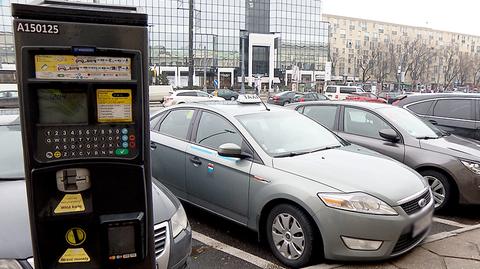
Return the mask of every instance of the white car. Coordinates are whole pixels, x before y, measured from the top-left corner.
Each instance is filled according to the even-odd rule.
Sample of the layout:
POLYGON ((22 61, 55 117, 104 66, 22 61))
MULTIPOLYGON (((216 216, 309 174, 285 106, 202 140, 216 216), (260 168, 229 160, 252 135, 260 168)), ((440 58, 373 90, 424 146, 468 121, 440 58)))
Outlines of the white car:
POLYGON ((216 97, 205 92, 197 90, 178 90, 178 91, 173 92, 171 96, 165 97, 164 106, 166 107, 178 104, 206 101, 225 101, 225 99, 220 97, 216 97))
POLYGON ((174 91, 173 87, 170 85, 152 85, 150 86, 149 87, 149 98, 150 102, 163 102, 165 98, 166 97, 172 94, 174 91))
POLYGON ((331 100, 345 100, 347 96, 348 96, 354 93, 363 93, 364 91, 361 87, 355 86, 350 86, 334 85, 330 85, 326 88, 325 95, 331 100))

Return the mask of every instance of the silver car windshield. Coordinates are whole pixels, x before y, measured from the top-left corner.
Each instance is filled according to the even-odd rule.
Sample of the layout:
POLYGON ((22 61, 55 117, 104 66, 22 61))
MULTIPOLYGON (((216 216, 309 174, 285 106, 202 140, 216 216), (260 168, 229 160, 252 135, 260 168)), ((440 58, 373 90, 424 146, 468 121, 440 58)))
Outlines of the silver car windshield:
POLYGON ((297 155, 310 153, 316 151, 329 149, 339 147, 343 145, 341 140, 337 136, 327 129, 314 121, 298 113, 272 112, 266 112, 239 116, 236 117, 268 155, 275 157, 289 157, 297 155))
POLYGON ((390 121, 396 124, 406 131, 410 135, 416 138, 423 139, 436 139, 442 136, 441 131, 436 128, 429 123, 426 122, 416 116, 410 112, 404 109, 396 107, 380 108, 379 111, 390 121))

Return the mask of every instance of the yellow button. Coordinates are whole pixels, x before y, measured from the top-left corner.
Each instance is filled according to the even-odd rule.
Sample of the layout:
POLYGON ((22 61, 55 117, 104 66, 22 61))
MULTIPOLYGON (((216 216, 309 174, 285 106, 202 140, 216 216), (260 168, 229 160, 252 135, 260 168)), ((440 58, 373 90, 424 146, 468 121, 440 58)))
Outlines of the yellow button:
POLYGON ((60 158, 62 155, 63 154, 59 151, 55 151, 57 152, 54 152, 54 157, 56 158, 60 158))

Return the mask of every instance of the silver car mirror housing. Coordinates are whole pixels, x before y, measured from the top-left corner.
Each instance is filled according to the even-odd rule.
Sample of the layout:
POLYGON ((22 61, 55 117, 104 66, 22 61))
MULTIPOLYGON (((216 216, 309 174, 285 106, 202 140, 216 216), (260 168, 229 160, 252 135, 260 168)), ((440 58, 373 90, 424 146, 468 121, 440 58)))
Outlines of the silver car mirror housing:
POLYGON ((383 138, 393 142, 397 142, 401 139, 400 138, 397 133, 397 132, 392 129, 383 129, 379 131, 379 135, 383 138))
POLYGON ((239 158, 243 158, 246 157, 242 154, 242 150, 241 147, 233 143, 227 143, 220 145, 217 151, 220 156, 227 157, 239 158))

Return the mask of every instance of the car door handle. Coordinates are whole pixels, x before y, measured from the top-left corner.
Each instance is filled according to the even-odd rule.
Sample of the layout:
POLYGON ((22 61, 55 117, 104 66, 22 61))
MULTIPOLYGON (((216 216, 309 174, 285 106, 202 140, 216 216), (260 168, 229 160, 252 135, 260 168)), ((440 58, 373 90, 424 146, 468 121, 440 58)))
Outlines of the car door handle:
POLYGON ((153 142, 152 141, 150 145, 151 149, 151 150, 155 150, 157 147, 157 145, 153 142))
POLYGON ((434 120, 429 119, 431 120, 428 121, 434 125, 438 125, 438 122, 434 120))
POLYGON ((199 158, 199 157, 194 156, 196 157, 191 157, 190 160, 194 165, 195 166, 197 167, 201 165, 202 163, 199 158))

